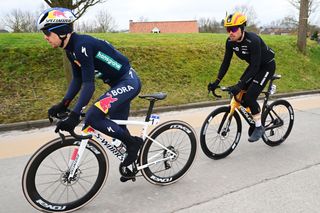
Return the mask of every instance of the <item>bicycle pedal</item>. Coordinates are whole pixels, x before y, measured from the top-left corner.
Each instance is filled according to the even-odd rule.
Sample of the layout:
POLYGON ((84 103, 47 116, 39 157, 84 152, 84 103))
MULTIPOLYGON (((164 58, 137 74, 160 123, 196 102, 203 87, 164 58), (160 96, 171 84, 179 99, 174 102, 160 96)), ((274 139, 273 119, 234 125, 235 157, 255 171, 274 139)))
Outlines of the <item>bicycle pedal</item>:
POLYGON ((121 176, 120 179, 121 182, 126 182, 130 180, 132 180, 132 182, 135 182, 136 180, 135 176, 133 177, 129 177, 121 176))

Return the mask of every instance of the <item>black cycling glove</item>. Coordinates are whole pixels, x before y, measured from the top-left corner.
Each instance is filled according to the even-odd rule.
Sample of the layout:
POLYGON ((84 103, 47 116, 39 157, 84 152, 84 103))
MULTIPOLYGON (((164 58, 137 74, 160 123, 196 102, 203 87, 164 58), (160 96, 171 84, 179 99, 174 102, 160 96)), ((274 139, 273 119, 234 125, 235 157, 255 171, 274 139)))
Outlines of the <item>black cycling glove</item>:
POLYGON ((218 79, 214 82, 210 82, 207 87, 208 91, 211 92, 209 91, 214 91, 218 86, 220 82, 218 79))
POLYGON ((67 102, 68 103, 67 101, 61 101, 61 102, 57 104, 52 106, 48 111, 48 115, 53 117, 57 117, 57 114, 61 113, 66 112, 68 106, 67 102))
POLYGON ((58 132, 60 130, 68 131, 69 132, 73 131, 76 126, 80 123, 80 115, 72 111, 69 115, 68 117, 57 123, 57 128, 56 126, 55 132, 58 132))

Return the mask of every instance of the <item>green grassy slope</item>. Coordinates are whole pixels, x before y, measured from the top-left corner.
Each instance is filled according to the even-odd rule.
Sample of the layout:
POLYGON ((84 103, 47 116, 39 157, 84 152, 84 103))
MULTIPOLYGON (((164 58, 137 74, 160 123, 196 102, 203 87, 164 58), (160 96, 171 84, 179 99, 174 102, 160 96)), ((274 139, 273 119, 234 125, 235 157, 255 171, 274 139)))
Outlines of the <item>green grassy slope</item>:
MULTIPOLYGON (((93 34, 93 36, 107 40, 128 57, 141 78, 143 84, 142 93, 147 93, 163 91, 168 93, 168 98, 164 101, 157 103, 157 106, 164 105, 173 105, 210 100, 214 99, 208 95, 206 89, 208 82, 214 79, 216 75, 223 57, 226 35, 220 34, 93 34)), ((44 119, 49 106, 61 100, 67 87, 67 85, 62 68, 62 49, 52 49, 43 38, 42 34, 0 34, 0 76, 0 110, 0 123, 7 123, 27 120, 44 119)), ((320 47, 314 42, 308 42, 308 53, 305 57, 296 50, 296 38, 292 36, 262 36, 267 44, 276 51, 277 73, 284 77, 277 84, 278 92, 286 92, 319 89, 320 75, 320 47)), ((229 71, 221 84, 228 85, 235 83, 247 65, 243 62, 234 57, 229 71)), ((98 81, 94 97, 97 97, 107 90, 107 86, 98 81)), ((132 105, 132 109, 139 109, 148 107, 144 101, 136 99, 132 105)))

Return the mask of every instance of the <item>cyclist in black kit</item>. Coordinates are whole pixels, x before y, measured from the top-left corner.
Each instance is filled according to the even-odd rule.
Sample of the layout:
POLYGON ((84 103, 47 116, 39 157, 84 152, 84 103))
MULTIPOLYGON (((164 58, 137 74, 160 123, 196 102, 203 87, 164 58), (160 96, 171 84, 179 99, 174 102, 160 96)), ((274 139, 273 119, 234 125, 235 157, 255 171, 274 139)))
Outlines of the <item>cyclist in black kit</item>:
POLYGON ((122 165, 127 167, 136 160, 137 154, 144 141, 139 137, 131 136, 126 126, 120 126, 109 119, 127 120, 129 115, 130 103, 133 98, 137 96, 141 88, 140 80, 136 73, 130 65, 129 60, 106 41, 100 40, 87 35, 80 35, 73 32, 72 23, 77 19, 70 9, 62 8, 51 8, 44 11, 37 20, 38 29, 43 31, 45 38, 52 47, 56 48, 60 47, 64 49, 71 63, 73 76, 69 88, 61 102, 53 106, 48 110, 48 114, 56 117, 58 113, 65 112, 70 103, 80 91, 79 99, 67 118, 57 125, 56 131, 60 130, 71 131, 80 123, 80 112, 89 102, 95 90, 95 76, 101 79, 111 87, 87 111, 86 116, 84 129, 92 127, 107 135, 120 140, 126 145, 128 154, 122 165), (107 114, 110 119, 106 118, 107 114))
POLYGON ((246 61, 249 64, 237 84, 229 88, 235 97, 241 90, 245 90, 248 92, 242 97, 243 105, 247 106, 250 108, 256 127, 248 140, 252 142, 258 141, 264 133, 264 128, 261 124, 261 116, 260 107, 257 101, 259 95, 269 80, 274 74, 276 66, 274 58, 275 55, 272 49, 268 47, 260 37, 254 33, 245 31, 246 22, 247 20, 246 16, 236 11, 235 13, 227 16, 224 21, 224 25, 229 35, 226 44, 225 55, 216 79, 215 81, 208 84, 208 90, 212 91, 217 88, 218 85, 225 75, 229 67, 231 59, 234 53, 241 59, 246 61))

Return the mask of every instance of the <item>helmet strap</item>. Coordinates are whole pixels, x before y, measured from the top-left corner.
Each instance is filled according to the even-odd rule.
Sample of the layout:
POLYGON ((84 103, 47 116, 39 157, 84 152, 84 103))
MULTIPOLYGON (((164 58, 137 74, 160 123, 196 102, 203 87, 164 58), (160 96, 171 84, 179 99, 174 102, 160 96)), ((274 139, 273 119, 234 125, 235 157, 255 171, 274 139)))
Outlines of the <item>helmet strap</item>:
POLYGON ((236 41, 238 42, 242 42, 244 38, 245 31, 243 30, 241 30, 241 37, 236 41))
POLYGON ((67 38, 67 35, 58 35, 59 39, 60 37, 61 42, 60 47, 63 48, 65 39, 67 38))

